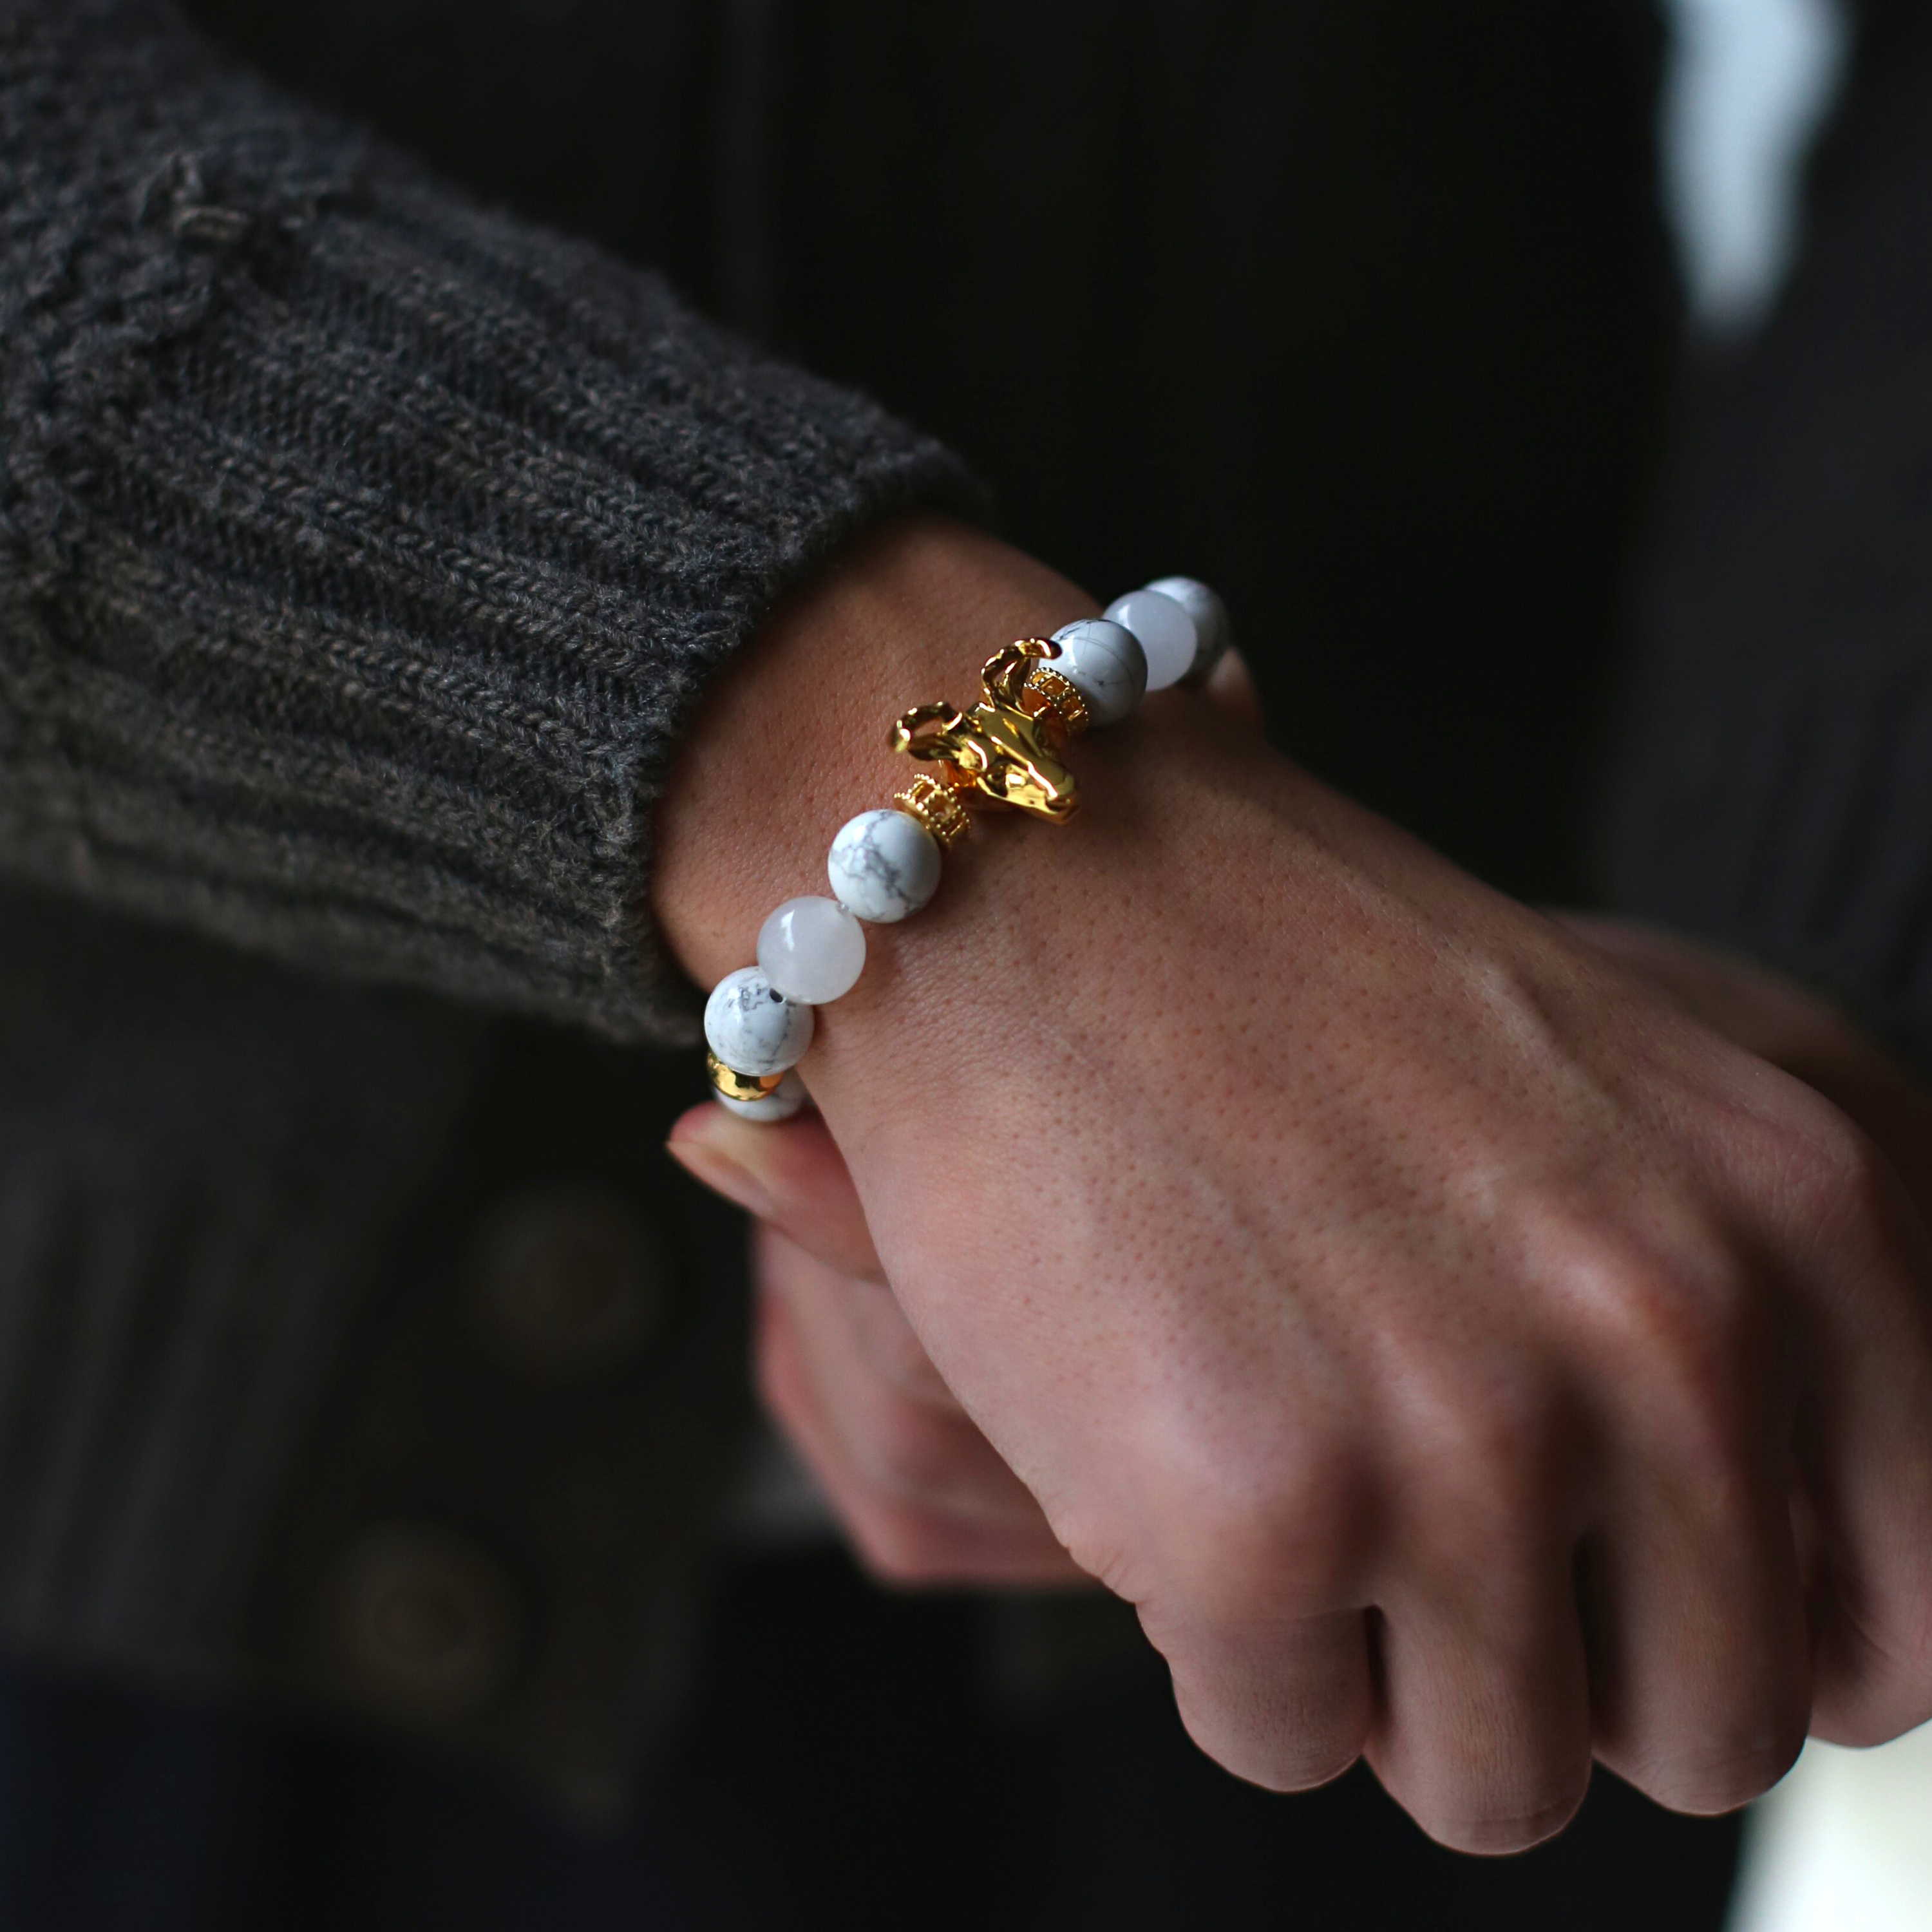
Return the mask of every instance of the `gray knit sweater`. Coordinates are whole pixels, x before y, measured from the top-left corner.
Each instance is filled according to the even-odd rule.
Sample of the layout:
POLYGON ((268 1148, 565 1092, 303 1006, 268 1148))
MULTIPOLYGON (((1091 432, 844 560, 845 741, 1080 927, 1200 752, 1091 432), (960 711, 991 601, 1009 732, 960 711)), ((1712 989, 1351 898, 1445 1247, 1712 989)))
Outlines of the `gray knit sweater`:
POLYGON ((730 1226, 710 1224, 656 1151, 691 1072, 616 1047, 693 1039, 694 1001, 652 932, 646 908, 651 811, 691 709, 776 598, 868 519, 918 500, 973 512, 976 491, 957 460, 860 398, 764 358, 694 316, 652 274, 469 202, 367 136, 308 110, 221 58, 160 0, 0 0, 0 1646, 176 1682, 262 1683, 412 1720, 519 1766, 578 1812, 608 1812, 673 1680, 704 1503, 724 1474, 742 1403, 730 1226), (482 1664, 452 1699, 445 1662, 380 1654, 386 1589, 448 1621, 483 1614, 482 1664), (636 1317, 562 1373, 552 1358, 586 1282, 636 1317), (505 1266, 551 1338, 534 1353, 484 1318, 505 1266), (604 1045, 507 1024, 506 1014, 564 1022, 604 1045))
POLYGON ((651 275, 462 202, 392 154, 224 64, 158 0, 6 0, 0 7, 0 870, 321 968, 412 982, 480 1002, 584 1022, 615 1038, 689 1037, 687 996, 651 936, 645 909, 651 808, 691 707, 778 593, 869 518, 920 498, 970 507, 973 493, 956 462, 860 398, 765 360, 690 314, 651 275))

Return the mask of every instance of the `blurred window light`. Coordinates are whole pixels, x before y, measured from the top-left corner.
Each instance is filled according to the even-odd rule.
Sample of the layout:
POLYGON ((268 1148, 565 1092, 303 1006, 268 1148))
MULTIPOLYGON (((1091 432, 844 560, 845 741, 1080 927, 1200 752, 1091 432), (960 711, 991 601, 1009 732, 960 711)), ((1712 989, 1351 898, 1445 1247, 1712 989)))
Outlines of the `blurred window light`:
POLYGON ((1746 1828, 1743 1862, 1726 1932, 1924 1932, 1932 1920, 1932 1834, 1925 1828, 1932 1810, 1932 1724, 1874 1750, 1850 1750, 1811 1741, 1783 1783, 1751 1808, 1746 1828))
POLYGON ((1694 320, 1714 334, 1742 334, 1761 320, 1776 298, 1797 250, 1804 164, 1843 80, 1852 33, 1845 0, 1663 0, 1672 38, 1672 64, 1664 100, 1661 131, 1665 192, 1694 320))

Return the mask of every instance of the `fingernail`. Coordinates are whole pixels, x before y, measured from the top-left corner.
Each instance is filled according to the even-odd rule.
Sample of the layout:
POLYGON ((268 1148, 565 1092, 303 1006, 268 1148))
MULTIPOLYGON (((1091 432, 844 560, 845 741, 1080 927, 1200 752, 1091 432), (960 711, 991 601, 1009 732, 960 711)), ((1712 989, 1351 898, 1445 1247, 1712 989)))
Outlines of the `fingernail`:
POLYGON ((708 1110, 700 1109, 698 1118, 689 1116, 679 1123, 667 1145, 668 1152, 701 1183, 759 1219, 769 1218, 773 1203, 764 1184, 750 1168, 712 1143, 712 1123, 701 1117, 708 1110))

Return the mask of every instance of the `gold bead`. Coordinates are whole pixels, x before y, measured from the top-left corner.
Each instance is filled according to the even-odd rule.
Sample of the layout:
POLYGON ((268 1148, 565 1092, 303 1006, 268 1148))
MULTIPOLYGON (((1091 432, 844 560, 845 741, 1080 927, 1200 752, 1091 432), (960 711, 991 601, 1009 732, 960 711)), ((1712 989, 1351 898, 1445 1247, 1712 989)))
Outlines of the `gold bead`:
POLYGON ((1039 710, 1052 709, 1070 736, 1079 735, 1088 728, 1091 715, 1084 696, 1066 676, 1042 662, 1034 663, 1022 686, 1022 696, 1030 695, 1041 700, 1039 710))
POLYGON ((920 824, 938 842, 943 850, 950 850, 970 830, 970 818, 950 789, 932 777, 922 774, 904 790, 895 795, 894 802, 920 824))
POLYGON ((724 1097, 742 1102, 755 1102, 770 1096, 785 1078, 783 1072, 764 1076, 746 1075, 726 1066, 714 1053, 707 1050, 706 1058, 706 1071, 712 1088, 724 1097))

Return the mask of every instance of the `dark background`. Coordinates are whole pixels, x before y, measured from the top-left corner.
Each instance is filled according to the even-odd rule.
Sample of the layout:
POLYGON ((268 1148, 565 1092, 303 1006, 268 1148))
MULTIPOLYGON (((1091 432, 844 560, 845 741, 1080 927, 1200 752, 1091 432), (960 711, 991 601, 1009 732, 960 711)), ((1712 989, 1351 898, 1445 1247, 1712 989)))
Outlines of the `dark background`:
POLYGON ((1582 782, 1622 568, 1662 422, 1678 309, 1656 193, 1653 112, 1664 39, 1646 0, 351 0, 326 8, 198 0, 191 10, 276 76, 386 130, 480 194, 661 267, 701 305, 820 373, 862 386, 965 453, 996 488, 1006 533, 1106 597, 1169 570, 1198 574, 1224 591, 1284 746, 1502 885, 1530 896, 1576 893, 1582 782))
POLYGON ((1185 1740, 1156 1659, 1100 1656, 1042 1696, 1025 1616, 961 1598, 890 1598, 830 1552, 746 1564, 728 1576, 715 1608, 698 1697, 636 1823, 622 1832, 584 1837, 530 1809, 511 1792, 413 1749, 166 1706, 100 1687, 0 1678, 0 1925, 104 1932, 1717 1932, 1736 1858, 1736 1825, 1671 1817, 1600 1772, 1581 1817, 1560 1840, 1516 1859, 1474 1860, 1433 1846, 1361 1770, 1320 1792, 1287 1800, 1235 1783, 1185 1740))

